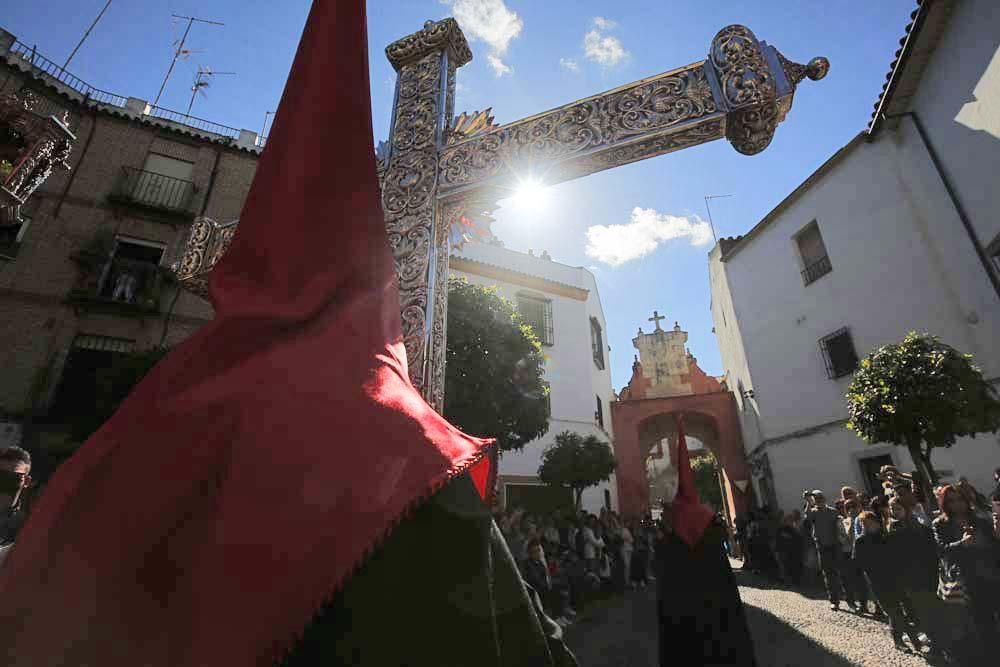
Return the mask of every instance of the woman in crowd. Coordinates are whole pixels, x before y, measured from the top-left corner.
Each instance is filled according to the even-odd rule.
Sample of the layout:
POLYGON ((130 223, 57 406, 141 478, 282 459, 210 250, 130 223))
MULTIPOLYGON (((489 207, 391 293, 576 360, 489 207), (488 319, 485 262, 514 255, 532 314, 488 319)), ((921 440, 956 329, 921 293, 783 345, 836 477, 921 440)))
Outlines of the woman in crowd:
POLYGON ((855 496, 845 502, 845 515, 842 521, 842 529, 839 535, 844 555, 844 586, 853 592, 856 603, 853 607, 856 613, 868 614, 869 588, 864 573, 858 563, 852 557, 855 542, 858 537, 855 532, 855 524, 859 522, 861 509, 855 496))
POLYGON ((590 515, 582 528, 583 540, 583 557, 588 566, 588 570, 592 572, 599 573, 600 569, 600 564, 599 559, 601 552, 605 545, 604 541, 597 536, 599 529, 599 523, 596 516, 590 515))
POLYGON ((781 527, 776 531, 775 542, 775 549, 777 554, 782 575, 786 583, 796 587, 801 585, 804 560, 805 541, 801 533, 798 529, 799 520, 801 515, 798 511, 795 511, 784 517, 781 527))
POLYGON ((908 635, 915 652, 921 652, 922 644, 919 639, 921 628, 909 626, 903 612, 903 605, 905 601, 903 574, 902 554, 897 554, 888 541, 881 523, 873 511, 859 514, 865 531, 854 543, 854 561, 864 571, 881 606, 889 618, 891 633, 896 649, 906 651, 903 635, 908 635))
POLYGON ((623 569, 623 576, 626 586, 631 589, 635 587, 631 577, 631 569, 634 550, 634 539, 632 531, 630 527, 630 522, 625 522, 622 526, 621 534, 622 538, 621 552, 620 553, 623 569))
POLYGON ((933 521, 933 529, 941 561, 940 583, 939 590, 944 600, 968 600, 969 610, 979 635, 979 641, 988 655, 996 655, 997 643, 996 615, 1000 609, 1000 573, 997 562, 996 543, 990 523, 974 514, 967 499, 953 485, 945 485, 938 490, 938 502, 943 514, 933 521))

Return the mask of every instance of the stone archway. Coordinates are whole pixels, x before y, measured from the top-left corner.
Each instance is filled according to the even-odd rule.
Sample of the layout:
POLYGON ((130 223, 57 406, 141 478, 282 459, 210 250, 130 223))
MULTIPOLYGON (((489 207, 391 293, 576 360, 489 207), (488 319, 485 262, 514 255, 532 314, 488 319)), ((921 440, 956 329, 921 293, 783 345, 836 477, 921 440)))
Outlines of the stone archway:
POLYGON ((750 472, 744 449, 735 399, 730 391, 722 390, 717 392, 666 397, 619 400, 611 405, 615 436, 614 448, 618 466, 616 473, 621 514, 628 516, 641 515, 650 509, 650 496, 646 476, 646 460, 654 444, 664 437, 675 443, 674 417, 679 414, 684 417, 685 431, 702 442, 715 456, 720 466, 727 514, 731 518, 749 508, 752 488, 749 484, 750 472))

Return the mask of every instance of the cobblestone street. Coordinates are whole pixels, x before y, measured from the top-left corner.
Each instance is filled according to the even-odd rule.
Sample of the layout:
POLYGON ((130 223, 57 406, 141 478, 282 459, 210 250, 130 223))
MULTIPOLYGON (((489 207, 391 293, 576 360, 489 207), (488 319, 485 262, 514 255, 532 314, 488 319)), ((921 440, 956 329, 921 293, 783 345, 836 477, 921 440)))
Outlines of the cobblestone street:
MULTIPOLYGON (((925 667, 929 663, 916 655, 899 653, 894 649, 887 624, 867 617, 860 617, 848 611, 832 612, 825 598, 772 587, 758 579, 737 571, 736 575, 749 620, 759 667, 845 667, 849 665, 876 665, 880 667, 925 667)), ((657 665, 657 624, 655 616, 655 589, 649 589, 605 602, 567 631, 567 639, 582 667, 651 667, 657 665)))

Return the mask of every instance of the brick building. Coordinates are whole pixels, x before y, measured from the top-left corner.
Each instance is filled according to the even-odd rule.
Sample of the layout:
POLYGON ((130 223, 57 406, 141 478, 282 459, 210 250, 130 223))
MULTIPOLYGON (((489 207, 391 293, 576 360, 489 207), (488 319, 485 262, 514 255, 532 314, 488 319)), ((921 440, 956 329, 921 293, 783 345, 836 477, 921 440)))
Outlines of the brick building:
POLYGON ((230 128, 96 89, 66 72, 0 28, 0 94, 36 97, 35 113, 64 117, 76 138, 67 170, 55 170, 23 207, 23 225, 0 229, 0 443, 18 439, 18 424, 31 414, 33 424, 59 424, 73 410, 85 410, 96 370, 118 354, 177 344, 213 316, 208 303, 178 288, 165 270, 176 260, 192 221, 200 215, 224 222, 238 218, 265 140, 254 132, 230 128))

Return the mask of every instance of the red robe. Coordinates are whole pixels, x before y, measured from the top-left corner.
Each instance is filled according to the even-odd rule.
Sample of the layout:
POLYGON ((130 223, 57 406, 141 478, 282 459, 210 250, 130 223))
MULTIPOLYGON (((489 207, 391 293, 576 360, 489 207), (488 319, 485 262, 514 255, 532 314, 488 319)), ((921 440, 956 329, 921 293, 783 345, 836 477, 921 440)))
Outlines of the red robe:
POLYGON ((489 443, 460 433, 426 404, 408 380, 394 267, 385 232, 373 152, 364 1, 316 0, 309 16, 270 137, 245 206, 237 236, 212 277, 210 291, 217 317, 170 353, 136 388, 116 414, 56 473, 30 517, 0 576, 0 648, 5 666, 91 665, 95 667, 271 665, 289 652, 310 622, 405 518, 449 482, 472 468, 480 496, 491 486, 489 443))

